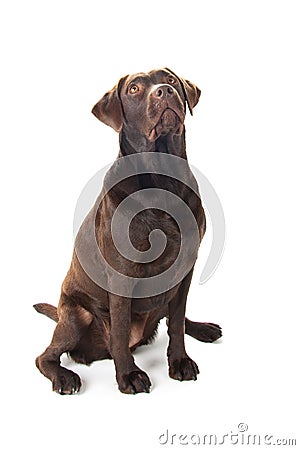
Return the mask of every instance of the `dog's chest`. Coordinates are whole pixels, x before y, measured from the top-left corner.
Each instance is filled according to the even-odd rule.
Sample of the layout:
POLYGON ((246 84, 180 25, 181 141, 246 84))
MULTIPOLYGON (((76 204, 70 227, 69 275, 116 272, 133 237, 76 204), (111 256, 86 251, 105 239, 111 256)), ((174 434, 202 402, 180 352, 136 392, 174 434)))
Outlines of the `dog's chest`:
POLYGON ((146 179, 142 190, 138 179, 134 177, 123 183, 121 187, 113 189, 106 198, 102 207, 99 211, 98 242, 106 261, 116 270, 130 277, 152 277, 162 273, 172 266, 183 248, 188 259, 196 259, 199 241, 198 236, 195 236, 195 227, 197 228, 196 212, 200 205, 193 200, 191 193, 183 189, 181 185, 159 177, 146 179))
POLYGON ((181 249, 183 233, 185 240, 189 234, 189 223, 182 218, 180 228, 177 221, 168 214, 162 211, 152 209, 143 211, 132 220, 129 230, 130 241, 135 248, 141 252, 141 261, 144 264, 137 264, 135 268, 137 276, 150 277, 155 276, 162 273, 173 265, 181 249), (151 250, 155 256, 151 262, 145 262, 143 255, 151 250), (155 240, 152 235, 153 232, 158 230, 162 239, 155 240))
POLYGON ((161 210, 155 209, 146 209, 135 216, 130 223, 129 234, 130 239, 134 247, 141 251, 145 251, 149 249, 150 245, 149 237, 152 231, 159 230, 165 235, 168 245, 175 245, 180 243, 180 230, 175 219, 168 214, 161 210))

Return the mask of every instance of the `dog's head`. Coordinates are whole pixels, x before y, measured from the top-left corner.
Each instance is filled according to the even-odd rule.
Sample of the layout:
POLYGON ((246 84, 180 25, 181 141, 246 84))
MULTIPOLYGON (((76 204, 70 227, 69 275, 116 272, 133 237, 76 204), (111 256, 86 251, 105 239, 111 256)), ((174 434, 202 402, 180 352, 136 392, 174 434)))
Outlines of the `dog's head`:
POLYGON ((187 103, 191 115, 193 109, 198 102, 201 92, 199 88, 188 80, 179 77, 169 69, 165 68, 166 69, 154 70, 148 73, 140 73, 132 75, 128 75, 120 79, 117 85, 103 96, 99 102, 93 107, 92 112, 100 121, 120 132, 124 125, 144 136, 150 141, 154 141, 161 136, 171 133, 182 135, 187 103))

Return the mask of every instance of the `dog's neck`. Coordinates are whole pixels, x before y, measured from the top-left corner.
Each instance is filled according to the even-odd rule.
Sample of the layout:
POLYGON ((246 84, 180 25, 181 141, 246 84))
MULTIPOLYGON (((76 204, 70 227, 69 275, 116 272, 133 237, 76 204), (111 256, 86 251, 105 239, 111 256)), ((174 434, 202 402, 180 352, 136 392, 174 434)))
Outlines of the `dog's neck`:
MULTIPOLYGON (((162 176, 161 174, 170 172, 170 160, 164 158, 158 161, 152 158, 139 158, 127 159, 125 166, 117 164, 119 160, 127 156, 145 153, 157 152, 170 154, 186 160, 185 130, 184 127, 181 135, 169 134, 164 136, 160 136, 156 141, 151 142, 144 137, 133 134, 127 133, 127 130, 122 129, 120 133, 120 149, 118 157, 106 175, 106 179, 110 181, 110 176, 118 178, 120 175, 119 171, 121 170, 121 178, 125 180, 124 174, 128 169, 129 176, 136 174, 135 180, 131 180, 130 191, 127 184, 121 183, 112 190, 117 205, 120 198, 126 198, 130 193, 132 188, 136 189, 140 188, 144 189, 154 187, 163 186, 163 189, 168 189, 174 193, 179 192, 181 197, 184 197, 182 183, 176 184, 172 176, 162 176)), ((191 182, 194 183, 194 179, 191 170, 190 172, 191 182)), ((113 194, 110 194, 111 199, 113 194)))
POLYGON ((140 134, 134 130, 128 130, 125 128, 122 129, 119 136, 120 148, 118 157, 121 157, 142 152, 154 152, 167 153, 186 159, 185 130, 183 126, 183 130, 181 135, 177 135, 173 133, 168 133, 167 135, 161 136, 153 142, 149 141, 145 136, 140 134))

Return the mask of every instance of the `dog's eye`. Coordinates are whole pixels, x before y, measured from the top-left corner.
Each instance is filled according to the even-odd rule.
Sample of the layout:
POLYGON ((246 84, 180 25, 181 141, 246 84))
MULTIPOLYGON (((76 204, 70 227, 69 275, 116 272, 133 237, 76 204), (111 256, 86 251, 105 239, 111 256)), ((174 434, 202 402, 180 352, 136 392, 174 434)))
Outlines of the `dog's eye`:
POLYGON ((171 85, 176 83, 176 81, 174 77, 169 76, 168 79, 168 84, 172 84, 171 85))
POLYGON ((134 84, 129 87, 129 92, 130 94, 134 94, 138 92, 139 90, 138 86, 134 84))

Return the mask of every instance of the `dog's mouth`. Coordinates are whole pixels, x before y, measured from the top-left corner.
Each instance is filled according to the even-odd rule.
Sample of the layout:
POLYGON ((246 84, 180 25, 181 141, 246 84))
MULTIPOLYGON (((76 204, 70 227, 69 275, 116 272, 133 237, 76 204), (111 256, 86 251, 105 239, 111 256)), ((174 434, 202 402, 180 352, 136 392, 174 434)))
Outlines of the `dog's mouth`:
POLYGON ((183 123, 177 113, 172 109, 168 107, 164 110, 154 128, 150 131, 149 136, 149 141, 153 141, 162 135, 165 135, 172 131, 175 134, 181 135, 183 130, 183 123))

